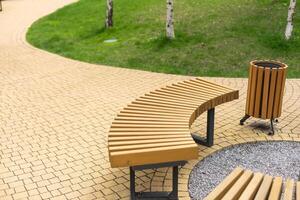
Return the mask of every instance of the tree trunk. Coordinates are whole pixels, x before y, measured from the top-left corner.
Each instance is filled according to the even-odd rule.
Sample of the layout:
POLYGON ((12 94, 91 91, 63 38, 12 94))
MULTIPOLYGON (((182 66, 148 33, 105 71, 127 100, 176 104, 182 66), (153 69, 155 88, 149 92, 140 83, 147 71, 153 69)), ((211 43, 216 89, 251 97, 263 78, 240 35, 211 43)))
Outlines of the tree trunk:
POLYGON ((290 0, 290 3, 288 11, 287 24, 285 32, 285 36, 286 40, 289 40, 292 34, 293 26, 293 16, 295 12, 296 2, 296 0, 290 0))
POLYGON ((166 28, 166 34, 167 38, 171 39, 175 38, 174 30, 173 19, 173 7, 174 1, 172 0, 167 0, 167 11, 166 28))
POLYGON ((113 27, 113 0, 107 0, 107 5, 106 16, 105 27, 108 28, 113 27))

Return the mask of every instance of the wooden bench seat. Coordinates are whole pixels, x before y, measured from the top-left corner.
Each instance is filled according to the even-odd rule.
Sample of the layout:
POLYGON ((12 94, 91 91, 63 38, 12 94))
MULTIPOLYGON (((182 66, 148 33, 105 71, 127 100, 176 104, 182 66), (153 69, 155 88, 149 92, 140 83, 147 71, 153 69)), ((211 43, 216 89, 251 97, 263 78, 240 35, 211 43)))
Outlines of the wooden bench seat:
POLYGON ((238 98, 238 91, 204 80, 197 78, 184 81, 164 87, 148 93, 136 99, 120 111, 112 123, 108 135, 108 146, 110 163, 112 167, 131 167, 131 172, 134 173, 134 169, 145 169, 146 166, 150 167, 171 166, 178 167, 178 164, 183 164, 188 160, 195 159, 198 157, 198 147, 195 142, 209 146, 213 145, 214 109, 217 105, 234 100, 238 98), (208 115, 207 138, 203 138, 198 135, 190 133, 190 127, 193 123, 202 113, 208 111, 208 115))
POLYGON ((268 175, 265 175, 261 173, 254 173, 249 170, 245 170, 239 167, 237 167, 203 200, 267 200, 277 200, 281 199, 286 200, 293 200, 293 196, 296 195, 296 200, 300 200, 300 182, 296 182, 296 192, 294 189, 294 182, 292 179, 288 179, 285 183, 281 177, 276 177, 274 178, 268 175))

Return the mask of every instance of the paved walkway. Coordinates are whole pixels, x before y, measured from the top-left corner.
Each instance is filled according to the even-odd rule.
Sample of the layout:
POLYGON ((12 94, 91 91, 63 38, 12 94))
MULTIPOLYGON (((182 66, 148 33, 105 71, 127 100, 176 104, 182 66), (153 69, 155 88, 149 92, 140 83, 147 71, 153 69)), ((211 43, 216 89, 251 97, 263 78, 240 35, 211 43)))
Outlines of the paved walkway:
MULTIPOLYGON (((183 76, 176 76, 88 64, 68 59, 39 50, 26 43, 25 38, 25 32, 32 22, 39 18, 72 1, 72 0, 8 0, 3 2, 4 11, 0 13, 0 159, 0 199, 129 199, 128 169, 111 169, 108 160, 106 145, 108 128, 118 110, 135 98, 148 91, 163 85, 187 78, 183 76)), ((263 131, 268 124, 262 121, 255 122, 251 119, 244 128, 238 125, 238 121, 243 115, 247 79, 239 79, 209 78, 212 80, 240 90, 240 100, 217 107, 216 120, 216 145, 211 148, 205 148, 199 145, 199 159, 223 147, 242 142, 273 139, 280 140, 300 140, 300 80, 288 80, 283 114, 277 127, 278 134, 274 137, 267 137, 263 131)), ((138 174, 139 189, 166 190, 171 187, 171 179, 168 169, 148 170, 138 174)), ((180 172, 179 188, 182 199, 188 198, 187 182, 190 171, 197 160, 189 162, 180 172)), ((205 115, 195 123, 194 130, 204 131, 205 115)))

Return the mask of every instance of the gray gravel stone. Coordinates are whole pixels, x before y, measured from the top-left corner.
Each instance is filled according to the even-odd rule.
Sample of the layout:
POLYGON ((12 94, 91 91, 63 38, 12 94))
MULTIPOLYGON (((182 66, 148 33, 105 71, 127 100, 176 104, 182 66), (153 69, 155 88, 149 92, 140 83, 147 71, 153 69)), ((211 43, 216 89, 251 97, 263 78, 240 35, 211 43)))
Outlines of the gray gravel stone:
POLYGON ((240 166, 251 170, 255 172, 260 172, 274 176, 280 176, 284 178, 291 178, 298 181, 300 170, 300 142, 285 142, 281 141, 279 142, 261 142, 242 144, 226 148, 211 155, 198 163, 191 172, 189 180, 189 191, 190 195, 193 200, 200 200, 207 196, 212 189, 216 187, 235 167, 240 166))

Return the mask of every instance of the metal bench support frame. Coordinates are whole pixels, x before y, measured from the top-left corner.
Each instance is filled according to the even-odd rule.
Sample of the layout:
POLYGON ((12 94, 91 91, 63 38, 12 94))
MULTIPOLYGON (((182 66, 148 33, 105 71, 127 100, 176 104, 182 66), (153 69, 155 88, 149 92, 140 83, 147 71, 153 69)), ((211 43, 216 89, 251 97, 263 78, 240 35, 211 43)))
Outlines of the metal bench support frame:
MULTIPOLYGON (((270 130, 269 135, 274 135, 275 133, 274 126, 274 122, 276 122, 277 124, 278 120, 279 119, 275 119, 271 118, 270 121, 270 130)), ((240 125, 244 125, 244 122, 251 117, 250 115, 246 114, 245 115, 240 121, 240 125)))
POLYGON ((194 140, 196 143, 210 147, 213 146, 214 134, 214 124, 215 108, 212 108, 207 111, 207 134, 206 138, 204 138, 195 133, 192 133, 192 136, 194 140))
POLYGON ((170 162, 154 164, 135 166, 130 167, 130 188, 131 200, 153 199, 161 199, 161 200, 165 199, 174 200, 178 200, 178 166, 182 166, 186 164, 188 162, 186 161, 173 161, 175 162, 170 162), (164 167, 172 167, 173 169, 173 181, 172 188, 173 188, 171 192, 136 192, 135 189, 135 171, 139 170, 152 169, 158 168, 162 168, 164 167))

